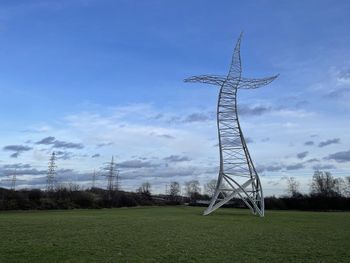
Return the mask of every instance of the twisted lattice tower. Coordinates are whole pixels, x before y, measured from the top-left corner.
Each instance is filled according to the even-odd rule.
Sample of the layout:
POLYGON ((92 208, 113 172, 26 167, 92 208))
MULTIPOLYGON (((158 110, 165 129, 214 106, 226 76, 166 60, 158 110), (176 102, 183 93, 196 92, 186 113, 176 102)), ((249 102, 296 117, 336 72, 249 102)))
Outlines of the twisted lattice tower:
POLYGON ((264 200, 262 186, 248 150, 240 125, 237 110, 237 89, 255 89, 268 84, 272 82, 278 75, 272 77, 257 79, 245 78, 241 76, 241 69, 240 46, 242 37, 242 33, 237 42, 233 53, 232 62, 227 76, 211 75, 206 75, 196 76, 185 79, 185 82, 198 82, 220 86, 220 89, 217 106, 217 122, 219 143, 220 159, 220 168, 215 192, 207 209, 205 210, 204 215, 208 215, 231 200, 232 198, 239 197, 250 209, 254 215, 264 216, 264 200))

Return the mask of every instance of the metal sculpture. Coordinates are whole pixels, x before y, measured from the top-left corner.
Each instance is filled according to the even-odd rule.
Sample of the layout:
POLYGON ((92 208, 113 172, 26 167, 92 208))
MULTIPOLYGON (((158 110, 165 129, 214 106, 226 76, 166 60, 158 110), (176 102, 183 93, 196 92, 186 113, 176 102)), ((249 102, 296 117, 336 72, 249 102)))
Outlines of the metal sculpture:
POLYGON ((196 76, 185 79, 185 82, 198 82, 220 86, 220 89, 217 106, 217 123, 219 143, 220 159, 220 167, 215 192, 207 209, 205 210, 204 215, 208 215, 234 198, 239 197, 250 209, 254 215, 264 216, 264 200, 262 186, 248 150, 239 122, 237 108, 237 89, 254 89, 271 83, 278 75, 272 77, 257 79, 245 78, 241 76, 241 68, 240 47, 242 36, 242 32, 236 44, 233 54, 231 65, 227 76, 211 75, 206 75, 196 76))

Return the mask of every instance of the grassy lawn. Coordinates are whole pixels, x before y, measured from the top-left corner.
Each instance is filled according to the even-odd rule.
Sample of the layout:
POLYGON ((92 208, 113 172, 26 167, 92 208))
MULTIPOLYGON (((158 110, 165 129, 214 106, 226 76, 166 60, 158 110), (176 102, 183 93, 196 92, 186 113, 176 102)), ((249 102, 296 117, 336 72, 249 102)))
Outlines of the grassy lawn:
POLYGON ((220 209, 215 213, 206 217, 201 215, 203 208, 179 207, 141 207, 131 208, 92 210, 9 212, 0 212, 0 262, 192 262, 350 262, 350 213, 340 213, 267 211, 265 219, 250 215, 248 210, 220 209))

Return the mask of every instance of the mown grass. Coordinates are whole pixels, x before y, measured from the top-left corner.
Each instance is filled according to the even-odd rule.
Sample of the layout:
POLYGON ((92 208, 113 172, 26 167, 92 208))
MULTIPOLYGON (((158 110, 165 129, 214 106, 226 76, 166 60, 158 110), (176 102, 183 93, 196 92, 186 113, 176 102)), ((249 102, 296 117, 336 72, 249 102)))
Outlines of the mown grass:
POLYGON ((265 219, 250 215, 247 210, 221 209, 209 216, 202 216, 202 208, 182 207, 142 207, 114 209, 54 211, 14 212, 0 212, 0 262, 350 262, 350 213, 340 212, 325 212, 267 211, 265 219))

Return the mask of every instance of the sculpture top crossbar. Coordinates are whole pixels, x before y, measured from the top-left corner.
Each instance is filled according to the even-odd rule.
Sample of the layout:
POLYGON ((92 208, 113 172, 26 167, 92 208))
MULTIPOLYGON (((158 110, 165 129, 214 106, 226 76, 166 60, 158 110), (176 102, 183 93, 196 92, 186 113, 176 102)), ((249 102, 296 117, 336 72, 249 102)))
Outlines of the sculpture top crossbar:
POLYGON ((220 86, 229 86, 233 88, 242 89, 254 89, 267 85, 272 82, 272 81, 278 77, 278 75, 270 77, 260 79, 244 78, 239 79, 237 78, 232 78, 224 76, 214 75, 199 75, 201 76, 196 76, 185 79, 185 82, 198 82, 203 83, 220 86))
POLYGON ((258 79, 252 78, 242 78, 241 76, 242 70, 240 52, 240 47, 243 33, 241 33, 237 41, 233 54, 229 72, 227 76, 215 75, 205 75, 195 76, 188 78, 183 81, 188 82, 198 82, 203 83, 220 86, 229 86, 233 88, 240 89, 255 89, 261 87, 270 83, 279 76, 277 75, 270 77, 258 79))
POLYGON ((238 89, 255 89, 268 84, 272 82, 278 75, 261 79, 249 78, 245 78, 241 76, 241 67, 240 46, 242 37, 242 33, 238 39, 233 53, 231 65, 227 76, 213 75, 204 75, 196 76, 185 79, 185 82, 197 82, 220 86, 220 89, 217 106, 217 121, 219 142, 220 160, 220 168, 215 192, 212 198, 210 205, 204 213, 206 215, 214 211, 234 198, 240 198, 251 210, 253 214, 264 216, 264 202, 263 193, 259 177, 257 173, 248 150, 240 125, 237 110, 237 98, 236 94, 238 89))

